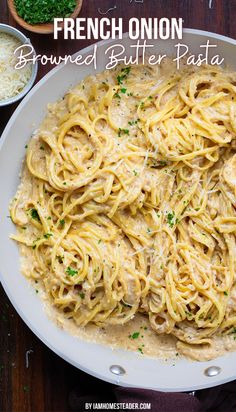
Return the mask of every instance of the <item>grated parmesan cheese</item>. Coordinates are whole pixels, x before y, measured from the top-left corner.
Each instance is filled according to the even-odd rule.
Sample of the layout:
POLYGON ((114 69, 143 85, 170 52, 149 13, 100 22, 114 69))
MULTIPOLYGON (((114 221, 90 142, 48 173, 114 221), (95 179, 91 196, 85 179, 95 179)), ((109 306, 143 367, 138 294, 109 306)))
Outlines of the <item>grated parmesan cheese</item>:
POLYGON ((31 76, 32 70, 32 66, 27 64, 24 68, 16 70, 15 66, 17 62, 17 58, 14 54, 14 50, 22 44, 18 39, 6 33, 0 32, 0 101, 8 99, 15 96, 20 93, 28 82, 31 76))

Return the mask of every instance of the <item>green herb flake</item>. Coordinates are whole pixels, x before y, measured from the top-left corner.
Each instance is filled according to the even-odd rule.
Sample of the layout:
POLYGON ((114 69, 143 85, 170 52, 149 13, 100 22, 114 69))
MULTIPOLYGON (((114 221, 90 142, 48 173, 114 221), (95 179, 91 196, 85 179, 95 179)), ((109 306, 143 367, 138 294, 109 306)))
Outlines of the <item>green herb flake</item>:
POLYGON ((173 211, 174 212, 169 212, 167 215, 167 219, 168 225, 172 228, 174 225, 176 221, 175 220, 175 212, 173 211))
POLYGON ((134 332, 131 336, 130 334, 131 338, 132 339, 137 339, 139 337, 140 333, 141 332, 134 332))
POLYGON ((79 292, 79 295, 81 298, 82 299, 86 298, 85 297, 85 295, 82 291, 80 294, 79 292))
POLYGON ((63 219, 62 218, 59 222, 62 227, 66 226, 65 225, 65 220, 63 219))
POLYGON ((69 265, 66 270, 66 272, 69 276, 73 276, 77 274, 78 272, 79 271, 72 269, 69 265))
POLYGON ((117 91, 114 95, 115 98, 121 99, 121 97, 117 91))
POLYGON ((224 291, 224 295, 227 296, 228 296, 228 292, 226 291, 224 291))
POLYGON ((160 166, 166 166, 167 164, 167 162, 163 160, 162 160, 160 161, 159 162, 160 166))
POLYGON ((129 135, 129 129, 125 129, 119 128, 118 131, 118 137, 122 137, 120 136, 124 134, 126 135, 129 135))
POLYGON ((38 213, 36 209, 35 208, 31 208, 33 209, 30 209, 30 214, 32 218, 32 219, 36 220, 40 222, 40 218, 38 213))
POLYGON ((125 67, 127 68, 123 68, 122 67, 121 72, 117 77, 117 81, 119 85, 122 85, 124 80, 126 80, 128 75, 129 75, 131 68, 132 67, 125 67))
POLYGON ((140 346, 138 349, 138 351, 142 354, 143 354, 143 350, 140 346))
POLYGON ((135 170, 133 170, 133 173, 136 177, 138 174, 139 173, 135 170))
POLYGON ((128 125, 132 126, 137 124, 139 120, 140 119, 136 119, 138 120, 128 121, 128 125))
POLYGON ((51 233, 47 233, 43 235, 45 239, 48 239, 54 235, 51 233))
POLYGON ((122 88, 120 89, 121 93, 125 94, 127 90, 126 88, 122 88))

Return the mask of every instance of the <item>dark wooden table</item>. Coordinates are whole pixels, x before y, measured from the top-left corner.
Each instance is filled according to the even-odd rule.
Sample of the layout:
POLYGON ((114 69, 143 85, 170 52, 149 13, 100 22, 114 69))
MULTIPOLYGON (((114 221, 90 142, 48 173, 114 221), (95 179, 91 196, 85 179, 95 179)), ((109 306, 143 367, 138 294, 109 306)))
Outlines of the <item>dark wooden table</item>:
MULTIPOLYGON (((36 338, 17 314, 0 286, 0 411, 7 412, 34 412, 84 410, 78 406, 78 396, 85 400, 87 396, 91 394, 92 387, 94 400, 107 401, 112 400, 111 385, 99 381, 79 371, 58 357, 36 338), (29 354, 29 367, 26 369, 26 353, 29 349, 34 351, 29 354)), ((215 32, 236 38, 236 0, 213 0, 211 10, 209 6, 209 0, 143 0, 143 3, 127 0, 84 0, 80 17, 99 17, 98 8, 104 11, 116 5, 116 10, 109 12, 108 17, 123 17, 127 31, 127 22, 130 17, 184 17, 184 27, 196 28, 215 32)), ((54 41, 51 35, 39 35, 25 32, 32 42, 39 54, 58 55, 70 54, 81 49, 93 41, 64 41, 61 37, 60 41, 54 41)), ((9 14, 6 0, 0 0, 0 22, 9 24, 16 27, 17 25, 9 14)), ((15 107, 0 108, 0 132, 3 130, 15 107)), ((50 65, 39 68, 38 80, 51 69, 50 65)))

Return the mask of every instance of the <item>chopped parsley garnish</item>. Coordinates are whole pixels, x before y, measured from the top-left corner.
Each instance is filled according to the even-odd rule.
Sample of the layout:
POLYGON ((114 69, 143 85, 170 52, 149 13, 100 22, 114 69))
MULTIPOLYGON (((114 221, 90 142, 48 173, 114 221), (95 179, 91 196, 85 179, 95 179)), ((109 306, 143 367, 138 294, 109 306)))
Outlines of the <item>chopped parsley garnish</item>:
POLYGON ((176 222, 175 217, 175 212, 173 211, 174 212, 169 212, 167 215, 167 221, 170 227, 172 228, 176 222))
POLYGON ((25 149, 29 148, 28 147, 28 145, 25 145, 25 149))
POLYGON ((43 235, 45 239, 48 239, 54 235, 51 233, 47 233, 43 235))
POLYGON ((33 209, 30 209, 30 214, 32 218, 32 219, 36 220, 40 222, 40 218, 38 213, 36 209, 35 208, 31 208, 33 209))
POLYGON ((53 22, 53 19, 57 17, 69 17, 75 9, 77 3, 76 0, 30 0, 15 0, 14 2, 16 9, 18 15, 22 18, 28 23, 32 25, 40 23, 46 23, 53 22))
POLYGON ((83 299, 85 298, 85 294, 82 292, 80 293, 79 294, 82 300, 83 299))
POLYGON ((131 335, 128 336, 132 339, 137 339, 139 337, 140 333, 141 332, 135 332, 131 335))
POLYGON ((119 128, 118 131, 118 136, 119 138, 122 134, 129 135, 129 129, 125 129, 119 128))
POLYGON ((63 219, 62 218, 59 222, 62 227, 66 226, 65 225, 65 220, 63 219))
POLYGON ((40 147, 40 150, 45 150, 44 146, 42 144, 40 147))
POLYGON ((120 86, 122 84, 124 80, 126 80, 127 77, 130 72, 131 68, 132 67, 125 67, 127 68, 122 68, 121 71, 121 75, 120 73, 117 77, 117 81, 120 86))
POLYGON ((185 310, 185 314, 188 316, 192 316, 192 314, 190 312, 186 311, 185 310))
POLYGON ((117 91, 114 95, 115 98, 117 98, 121 99, 121 97, 117 91))
POLYGON ((228 292, 226 291, 224 291, 224 295, 228 296, 228 292))
POLYGON ((66 272, 69 276, 73 276, 77 274, 78 272, 79 271, 72 269, 69 265, 66 270, 66 272))
POLYGON ((133 170, 134 175, 137 176, 138 174, 139 173, 135 170, 133 170))
POLYGON ((127 90, 126 88, 122 88, 120 89, 121 93, 125 94, 127 90))
POLYGON ((101 243, 101 239, 99 239, 98 242, 99 245, 101 243))
POLYGON ((149 228, 147 228, 147 233, 150 234, 151 233, 151 229, 149 228))
POLYGON ((143 354, 143 350, 140 346, 138 349, 138 351, 142 354, 143 354))
POLYGON ((138 119, 136 120, 130 121, 129 120, 128 125, 132 126, 137 124, 138 123, 138 119))

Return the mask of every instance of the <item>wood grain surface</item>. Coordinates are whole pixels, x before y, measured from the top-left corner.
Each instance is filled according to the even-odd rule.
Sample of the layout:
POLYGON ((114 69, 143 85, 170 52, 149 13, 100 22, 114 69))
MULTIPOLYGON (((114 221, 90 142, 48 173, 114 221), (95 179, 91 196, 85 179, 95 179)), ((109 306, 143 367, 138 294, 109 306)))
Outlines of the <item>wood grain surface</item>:
MULTIPOLYGON (((10 303, 2 288, 0 286, 0 411, 7 412, 40 412, 49 411, 64 412, 74 410, 83 410, 83 406, 79 407, 77 401, 79 396, 85 400, 92 392, 94 400, 108 401, 113 399, 110 385, 97 380, 79 371, 58 357, 37 339, 20 318, 10 303), (29 368, 26 367, 26 352, 30 350, 34 351, 29 354, 29 368)), ((196 28, 216 32, 236 39, 236 0, 176 0, 143 0, 143 3, 127 0, 84 0, 80 17, 99 17, 98 7, 104 11, 116 5, 116 10, 109 12, 108 17, 124 17, 124 29, 126 30, 129 17, 184 17, 184 27, 196 28), (209 8, 209 3, 212 3, 212 9, 209 8)), ((35 47, 38 54, 59 55, 71 54, 94 42, 92 41, 64 41, 61 36, 60 41, 54 41, 52 35, 41 35, 28 32, 23 30, 35 47)), ((12 25, 19 28, 11 16, 7 6, 7 0, 0 0, 0 22, 12 25)), ((0 109, 0 134, 10 117, 17 105, 0 109)), ((48 65, 39 67, 38 80, 50 70, 52 66, 48 65)))

